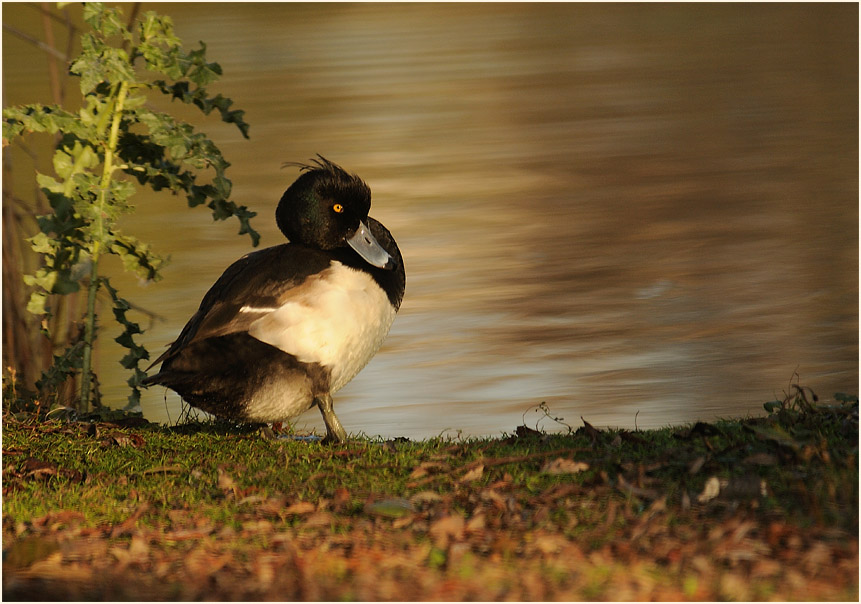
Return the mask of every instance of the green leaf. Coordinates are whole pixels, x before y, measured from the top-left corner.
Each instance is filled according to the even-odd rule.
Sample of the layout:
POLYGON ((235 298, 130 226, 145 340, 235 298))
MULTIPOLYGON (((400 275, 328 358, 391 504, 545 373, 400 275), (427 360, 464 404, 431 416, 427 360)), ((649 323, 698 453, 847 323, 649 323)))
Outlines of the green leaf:
MULTIPOLYGON (((133 308, 94 269, 99 255, 107 253, 118 255, 126 270, 148 280, 158 280, 165 259, 151 251, 148 246, 116 229, 121 216, 133 210, 131 202, 138 182, 157 190, 166 189, 185 198, 190 206, 206 204, 216 221, 234 216, 240 221, 240 234, 249 234, 255 247, 260 239, 248 221, 256 214, 230 200, 232 184, 225 171, 230 166, 212 140, 189 124, 148 107, 148 95, 157 91, 199 108, 205 115, 217 110, 223 122, 235 124, 247 139, 248 130, 243 111, 234 109, 231 100, 221 95, 211 96, 205 88, 223 75, 220 64, 206 60, 206 44, 185 52, 169 17, 147 12, 130 32, 120 9, 100 3, 84 3, 83 18, 92 30, 80 34, 80 54, 69 64, 69 72, 79 77, 82 97, 74 114, 58 106, 34 104, 3 109, 3 144, 28 133, 60 134, 52 156, 54 175, 36 173, 36 182, 46 197, 52 211, 35 217, 40 230, 29 243, 41 260, 40 268, 23 280, 33 291, 26 308, 37 316, 48 312, 48 297, 79 291, 82 285, 90 281, 89 295, 94 295, 102 283, 112 298, 114 319, 124 328, 117 341, 129 351, 119 362, 131 371, 129 404, 139 404, 141 382, 146 374, 138 368, 139 361, 148 358, 148 352, 133 339, 142 329, 126 315, 133 308)), ((57 385, 75 372, 82 373, 82 404, 86 406, 91 373, 89 355, 83 355, 83 342, 76 342, 62 355, 54 357, 54 364, 39 383, 57 385)), ((85 318, 89 343, 94 335, 94 315, 85 318)))
POLYGON ((81 369, 84 346, 82 341, 78 341, 66 349, 62 355, 53 355, 53 362, 49 369, 43 372, 41 378, 36 382, 36 386, 41 393, 52 392, 56 392, 60 385, 81 369))
POLYGON ((41 232, 29 239, 33 251, 43 254, 47 254, 52 253, 54 249, 50 239, 46 233, 41 232))
POLYGON ((77 172, 91 168, 99 164, 100 160, 93 148, 88 145, 82 145, 80 141, 76 139, 72 150, 67 147, 57 150, 54 155, 53 163, 55 172, 63 179, 67 180, 77 172))
POLYGON ((125 107, 127 110, 142 107, 146 104, 148 100, 146 96, 141 94, 134 95, 130 94, 125 101, 125 107))
POLYGON ((126 270, 135 274, 144 279, 156 281, 162 279, 159 270, 165 262, 165 259, 151 252, 148 246, 139 242, 135 238, 120 234, 115 234, 111 248, 112 253, 119 255, 126 270))
POLYGON ((152 83, 165 94, 184 103, 196 105, 204 114, 209 115, 215 108, 220 112, 222 121, 226 123, 233 123, 238 127, 244 138, 248 138, 249 125, 244 120, 244 111, 230 109, 233 103, 231 99, 224 97, 220 94, 214 97, 209 97, 205 89, 201 87, 192 90, 188 81, 181 81, 169 84, 163 80, 158 80, 152 83))
POLYGON ((143 19, 140 23, 140 35, 142 42, 147 43, 153 42, 161 44, 169 48, 177 47, 181 45, 180 39, 175 36, 171 17, 167 16, 162 16, 152 11, 148 11, 143 15, 143 19))
POLYGON ((206 45, 201 41, 200 48, 189 53, 188 58, 191 62, 192 66, 188 72, 188 76, 190 80, 199 86, 205 86, 218 80, 222 74, 222 69, 218 63, 206 63, 206 45))
POLYGON ((52 293, 56 294, 65 295, 73 293, 80 291, 80 284, 74 281, 66 280, 58 280, 57 284, 52 292, 52 293))
POLYGON ((134 407, 139 405, 140 393, 139 387, 146 374, 139 369, 138 365, 141 360, 149 359, 148 351, 134 341, 134 335, 143 333, 138 324, 128 319, 126 315, 131 306, 126 300, 120 297, 116 289, 111 286, 108 279, 104 279, 103 283, 112 300, 114 306, 113 310, 116 320, 124 329, 120 336, 116 337, 115 341, 130 351, 119 362, 124 368, 133 370, 133 374, 127 382, 131 388, 131 392, 128 398, 128 407, 134 407))
POLYGON ((100 2, 88 2, 83 5, 83 20, 94 29, 99 29, 101 19, 105 9, 104 3, 100 2))
POLYGON ((106 8, 103 2, 88 2, 84 4, 83 18, 93 29, 98 31, 102 36, 108 37, 125 32, 122 16, 122 11, 117 8, 106 8))
POLYGON ((46 292, 51 292, 57 279, 58 275, 56 271, 40 268, 32 275, 24 275, 23 278, 25 284, 32 286, 37 286, 46 292))
POLYGON ((37 315, 47 314, 46 304, 47 300, 47 294, 42 291, 34 291, 31 295, 26 308, 29 313, 37 315))
POLYGON ((36 178, 37 183, 42 190, 47 192, 62 193, 64 189, 64 186, 52 177, 43 174, 37 173, 36 178))

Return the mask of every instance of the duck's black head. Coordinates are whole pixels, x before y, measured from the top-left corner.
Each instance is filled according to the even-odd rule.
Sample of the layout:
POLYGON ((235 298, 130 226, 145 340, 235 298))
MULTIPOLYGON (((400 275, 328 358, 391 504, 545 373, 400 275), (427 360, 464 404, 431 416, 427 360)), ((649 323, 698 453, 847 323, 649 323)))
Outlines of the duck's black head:
POLYGON ((332 250, 350 246, 368 263, 381 268, 393 268, 396 264, 392 257, 374 238, 367 226, 371 200, 370 188, 357 176, 350 173, 321 156, 307 164, 284 164, 301 167, 302 175, 284 192, 276 211, 277 226, 290 241, 324 250, 332 250))

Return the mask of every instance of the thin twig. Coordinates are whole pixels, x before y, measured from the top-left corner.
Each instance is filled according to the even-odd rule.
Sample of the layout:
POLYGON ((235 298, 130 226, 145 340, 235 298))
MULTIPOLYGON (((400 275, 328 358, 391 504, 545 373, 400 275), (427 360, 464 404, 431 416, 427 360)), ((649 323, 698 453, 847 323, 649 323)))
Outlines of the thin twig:
POLYGON ((133 26, 141 7, 142 2, 135 2, 132 7, 127 24, 126 29, 133 32, 133 26))
MULTIPOLYGON (((48 66, 52 94, 54 101, 57 105, 62 105, 63 101, 63 90, 60 83, 60 78, 57 63, 57 58, 49 53, 48 66)), ((46 45, 51 48, 55 48, 55 44, 53 28, 50 18, 50 13, 47 7, 47 3, 43 1, 42 22, 46 45)), ((63 62, 66 63, 66 57, 63 57, 63 62)))
MULTIPOLYGON (((68 9, 64 7, 63 14, 65 18, 65 24, 68 29, 67 34, 67 38, 66 59, 69 63, 73 54, 75 42, 78 38, 76 28, 72 22, 68 9)), ((69 73, 67 70, 64 75, 64 81, 68 78, 69 73)))
POLYGON ((68 11, 64 10, 66 17, 64 20, 49 9, 43 8, 45 3, 40 4, 29 2, 27 5, 44 14, 47 14, 48 17, 70 28, 70 32, 73 36, 78 30, 71 22, 68 17, 68 11))
MULTIPOLYGON (((131 32, 135 31, 134 26, 135 20, 139 12, 141 6, 141 2, 134 3, 126 25, 126 29, 131 32)), ((130 44, 130 40, 127 39, 122 42, 122 48, 127 51, 128 51, 130 44)))
POLYGON ((58 50, 20 30, 7 24, 3 24, 3 29, 8 32, 19 37, 24 40, 33 44, 50 55, 64 61, 66 60, 66 56, 58 50))
POLYGON ((29 202, 11 194, 6 194, 4 197, 4 203, 11 203, 11 206, 14 210, 15 217, 19 220, 26 216, 34 220, 37 218, 37 213, 29 206, 29 202))

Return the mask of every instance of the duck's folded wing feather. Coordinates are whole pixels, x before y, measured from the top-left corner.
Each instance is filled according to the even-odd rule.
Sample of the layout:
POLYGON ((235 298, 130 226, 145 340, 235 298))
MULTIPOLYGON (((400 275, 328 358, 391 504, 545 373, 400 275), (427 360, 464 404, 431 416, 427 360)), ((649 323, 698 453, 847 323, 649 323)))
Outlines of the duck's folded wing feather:
POLYGON ((226 270, 205 295, 198 310, 184 327, 176 341, 152 365, 157 364, 177 354, 189 344, 206 339, 250 330, 252 324, 266 314, 275 311, 290 296, 290 292, 311 276, 325 269, 330 263, 330 259, 317 250, 294 244, 284 244, 248 254, 235 262, 226 270))

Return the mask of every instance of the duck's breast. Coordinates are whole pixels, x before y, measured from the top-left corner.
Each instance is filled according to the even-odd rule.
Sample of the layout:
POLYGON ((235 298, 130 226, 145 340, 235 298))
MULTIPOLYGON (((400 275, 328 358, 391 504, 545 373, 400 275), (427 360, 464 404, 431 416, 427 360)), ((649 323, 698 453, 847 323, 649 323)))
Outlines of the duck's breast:
POLYGON ((250 315, 259 314, 260 318, 251 323, 248 333, 255 338, 292 355, 302 362, 320 364, 330 371, 330 392, 337 391, 353 378, 368 362, 379 349, 393 322, 396 311, 385 292, 367 272, 346 266, 338 261, 332 261, 329 267, 309 277, 300 285, 285 292, 276 305, 265 307, 243 306, 239 311, 250 315))

